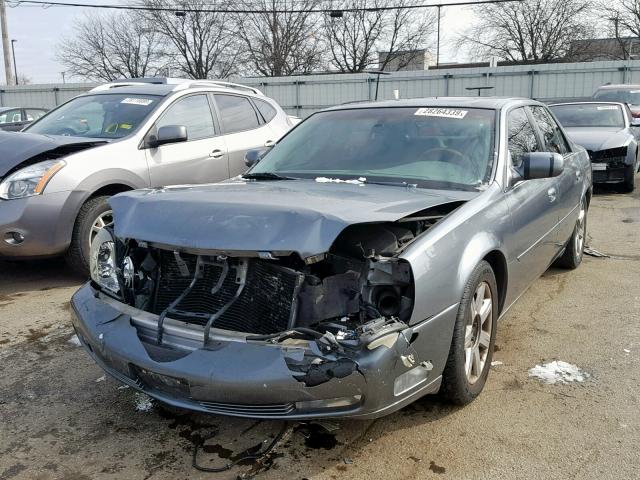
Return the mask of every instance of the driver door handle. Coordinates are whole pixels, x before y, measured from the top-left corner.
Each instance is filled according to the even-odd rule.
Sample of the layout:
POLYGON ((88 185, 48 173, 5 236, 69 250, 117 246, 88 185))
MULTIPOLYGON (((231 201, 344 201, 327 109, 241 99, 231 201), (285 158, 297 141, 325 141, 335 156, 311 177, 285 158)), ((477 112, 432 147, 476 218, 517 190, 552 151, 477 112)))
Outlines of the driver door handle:
POLYGON ((552 187, 547 190, 547 194, 549 198, 550 202, 554 202, 556 200, 557 196, 557 191, 555 187, 552 187))
POLYGON ((224 152, 222 150, 216 149, 209 154, 209 157, 216 159, 222 158, 224 156, 224 152))
POLYGON ((275 145, 275 142, 272 140, 268 140, 264 142, 264 147, 271 147, 275 145))

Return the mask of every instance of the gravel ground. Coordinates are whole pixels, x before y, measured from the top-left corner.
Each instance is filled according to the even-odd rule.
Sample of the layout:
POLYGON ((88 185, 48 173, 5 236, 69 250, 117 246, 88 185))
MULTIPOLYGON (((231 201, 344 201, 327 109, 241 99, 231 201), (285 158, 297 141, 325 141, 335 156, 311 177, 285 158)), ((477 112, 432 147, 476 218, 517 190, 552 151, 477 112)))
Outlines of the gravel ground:
POLYGON ((278 432, 282 424, 167 411, 109 378, 72 342, 68 299, 82 281, 70 274, 61 261, 0 264, 0 479, 135 479, 232 478, 255 475, 262 479, 352 479, 361 478, 410 479, 636 479, 640 468, 640 233, 640 191, 628 196, 605 190, 594 197, 589 214, 589 245, 609 258, 586 257, 578 271, 550 270, 534 284, 499 324, 495 362, 484 392, 473 404, 463 408, 453 408, 429 396, 395 414, 375 421, 346 421, 290 427, 265 464, 245 464, 221 474, 201 473, 191 467, 194 443, 209 437, 198 461, 207 467, 221 466, 246 449, 257 449, 278 432), (529 368, 555 359, 570 362, 591 376, 582 383, 547 385, 527 376, 529 368))

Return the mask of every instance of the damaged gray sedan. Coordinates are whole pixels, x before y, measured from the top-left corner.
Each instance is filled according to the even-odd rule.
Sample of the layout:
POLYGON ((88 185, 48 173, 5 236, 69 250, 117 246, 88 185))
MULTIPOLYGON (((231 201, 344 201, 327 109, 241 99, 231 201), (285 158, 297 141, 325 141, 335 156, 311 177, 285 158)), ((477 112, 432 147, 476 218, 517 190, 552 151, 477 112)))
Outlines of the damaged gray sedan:
POLYGON ((165 403, 197 411, 256 418, 308 419, 322 417, 372 418, 388 414, 427 394, 439 392, 456 404, 470 403, 482 390, 489 371, 499 317, 552 262, 574 269, 581 263, 591 188, 591 169, 586 152, 568 139, 544 106, 531 100, 503 99, 441 98, 345 105, 311 115, 264 155, 253 152, 247 158, 252 167, 245 175, 219 184, 139 190, 111 198, 116 227, 100 231, 91 248, 91 281, 73 296, 74 326, 82 344, 101 367, 116 379, 165 403))

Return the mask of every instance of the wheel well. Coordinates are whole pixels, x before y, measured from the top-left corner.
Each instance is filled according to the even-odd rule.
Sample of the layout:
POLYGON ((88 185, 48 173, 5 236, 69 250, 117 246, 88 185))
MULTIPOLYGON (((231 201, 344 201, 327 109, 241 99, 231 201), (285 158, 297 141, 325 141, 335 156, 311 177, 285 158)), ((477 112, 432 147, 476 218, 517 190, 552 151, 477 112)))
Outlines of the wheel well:
POLYGON ((592 190, 590 187, 586 192, 585 194, 586 198, 587 208, 589 207, 591 199, 592 194, 592 190))
POLYGON ((93 192, 90 198, 101 196, 110 196, 127 191, 133 190, 133 188, 127 185, 123 184, 110 184, 105 186, 104 186, 97 190, 98 191, 93 192))
POLYGON ((498 289, 498 314, 501 313, 504 306, 504 301, 506 296, 508 276, 507 269, 507 263, 503 254, 499 250, 495 250, 488 253, 484 258, 491 266, 495 276, 498 289))

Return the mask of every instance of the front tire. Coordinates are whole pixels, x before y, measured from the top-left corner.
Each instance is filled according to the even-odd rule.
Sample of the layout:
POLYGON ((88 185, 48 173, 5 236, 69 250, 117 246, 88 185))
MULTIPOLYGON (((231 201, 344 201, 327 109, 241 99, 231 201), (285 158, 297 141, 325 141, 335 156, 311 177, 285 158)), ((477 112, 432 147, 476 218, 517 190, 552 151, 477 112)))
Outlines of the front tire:
POLYGON ((490 367, 495 341, 498 306, 498 290, 494 273, 488 262, 482 261, 474 269, 466 285, 459 307, 449 354, 443 374, 441 393, 448 401, 458 405, 468 404, 476 398, 484 387, 490 367))
POLYGON ((109 196, 98 196, 90 199, 81 207, 74 226, 71 243, 65 257, 68 264, 75 272, 85 277, 89 277, 89 259, 90 247, 94 237, 100 229, 113 224, 113 214, 108 203, 109 196))
POLYGON ((586 236, 587 220, 587 214, 588 212, 586 198, 583 197, 581 201, 579 215, 571 237, 568 242, 564 252, 555 263, 556 266, 569 269, 576 269, 582 261, 586 236))
POLYGON ((634 191, 635 187, 635 176, 636 170, 635 165, 630 165, 625 168, 624 179, 622 185, 622 190, 626 193, 630 193, 634 191))

